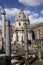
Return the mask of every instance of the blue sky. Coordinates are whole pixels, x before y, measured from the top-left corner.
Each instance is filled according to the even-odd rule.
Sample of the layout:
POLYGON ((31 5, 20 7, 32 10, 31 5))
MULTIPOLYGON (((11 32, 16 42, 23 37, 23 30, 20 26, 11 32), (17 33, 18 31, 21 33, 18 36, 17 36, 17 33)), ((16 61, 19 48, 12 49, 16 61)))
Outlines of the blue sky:
POLYGON ((1 19, 1 10, 3 6, 5 7, 6 15, 6 19, 9 19, 12 25, 14 22, 14 20, 16 16, 19 12, 19 8, 22 7, 23 7, 25 15, 29 17, 30 23, 31 25, 43 22, 43 0, 0 0, 0 27, 2 22, 1 21, 2 17, 1 19))

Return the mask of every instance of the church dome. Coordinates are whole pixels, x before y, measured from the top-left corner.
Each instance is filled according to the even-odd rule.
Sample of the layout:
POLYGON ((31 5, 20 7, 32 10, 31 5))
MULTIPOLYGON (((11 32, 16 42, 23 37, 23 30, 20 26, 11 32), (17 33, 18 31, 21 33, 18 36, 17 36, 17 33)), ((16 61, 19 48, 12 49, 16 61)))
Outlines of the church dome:
POLYGON ((19 13, 15 19, 15 21, 28 21, 28 17, 26 17, 26 15, 24 13, 23 8, 20 8, 20 12, 19 13))

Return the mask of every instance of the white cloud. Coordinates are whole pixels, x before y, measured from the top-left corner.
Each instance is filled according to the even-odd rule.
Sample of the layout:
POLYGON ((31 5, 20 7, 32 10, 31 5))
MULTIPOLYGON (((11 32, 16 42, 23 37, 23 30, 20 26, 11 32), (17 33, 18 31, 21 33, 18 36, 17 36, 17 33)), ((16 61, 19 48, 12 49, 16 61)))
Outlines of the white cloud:
POLYGON ((37 17, 40 15, 38 13, 34 13, 30 15, 29 18, 30 20, 34 20, 38 18, 37 17))
POLYGON ((14 8, 10 8, 12 9, 6 8, 5 9, 6 13, 6 17, 9 17, 7 18, 11 17, 10 18, 16 16, 18 14, 19 10, 20 9, 14 8))
POLYGON ((35 17, 38 17, 40 15, 37 13, 33 13, 34 18, 35 17))
POLYGON ((32 25, 37 24, 43 22, 43 17, 41 17, 37 18, 32 15, 29 16, 30 24, 32 25))
POLYGON ((27 16, 28 15, 32 13, 30 10, 24 10, 24 12, 27 16))
POLYGON ((43 14, 43 11, 41 11, 41 14, 43 14))
POLYGON ((17 0, 20 2, 28 6, 37 6, 43 4, 43 0, 17 0))

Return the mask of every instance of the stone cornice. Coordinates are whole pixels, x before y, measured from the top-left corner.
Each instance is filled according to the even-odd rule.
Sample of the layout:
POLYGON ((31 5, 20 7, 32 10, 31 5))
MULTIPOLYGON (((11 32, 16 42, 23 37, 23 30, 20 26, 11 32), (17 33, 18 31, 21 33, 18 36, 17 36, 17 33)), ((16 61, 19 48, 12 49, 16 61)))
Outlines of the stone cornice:
POLYGON ((36 28, 42 26, 43 26, 43 23, 41 23, 31 26, 31 28, 36 28))

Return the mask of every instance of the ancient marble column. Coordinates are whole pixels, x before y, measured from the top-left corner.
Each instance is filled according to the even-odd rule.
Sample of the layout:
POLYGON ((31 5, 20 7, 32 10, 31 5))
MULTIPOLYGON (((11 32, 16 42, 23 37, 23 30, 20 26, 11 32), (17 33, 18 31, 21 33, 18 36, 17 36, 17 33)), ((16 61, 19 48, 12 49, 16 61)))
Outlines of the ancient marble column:
POLYGON ((5 32, 6 33, 5 27, 6 23, 5 20, 6 16, 5 18, 6 13, 4 7, 2 9, 2 40, 3 52, 5 52, 5 34, 6 36, 5 32))
POLYGON ((37 47, 38 51, 38 60, 41 61, 42 60, 41 57, 41 50, 40 46, 41 48, 40 43, 40 30, 38 28, 36 36, 37 40, 37 45, 38 49, 37 47))
POLYGON ((29 65, 28 54, 28 39, 27 28, 26 24, 25 22, 24 34, 24 44, 25 56, 25 65, 29 65))
POLYGON ((6 65, 10 65, 11 63, 11 45, 10 34, 10 22, 8 21, 6 21, 6 65))

